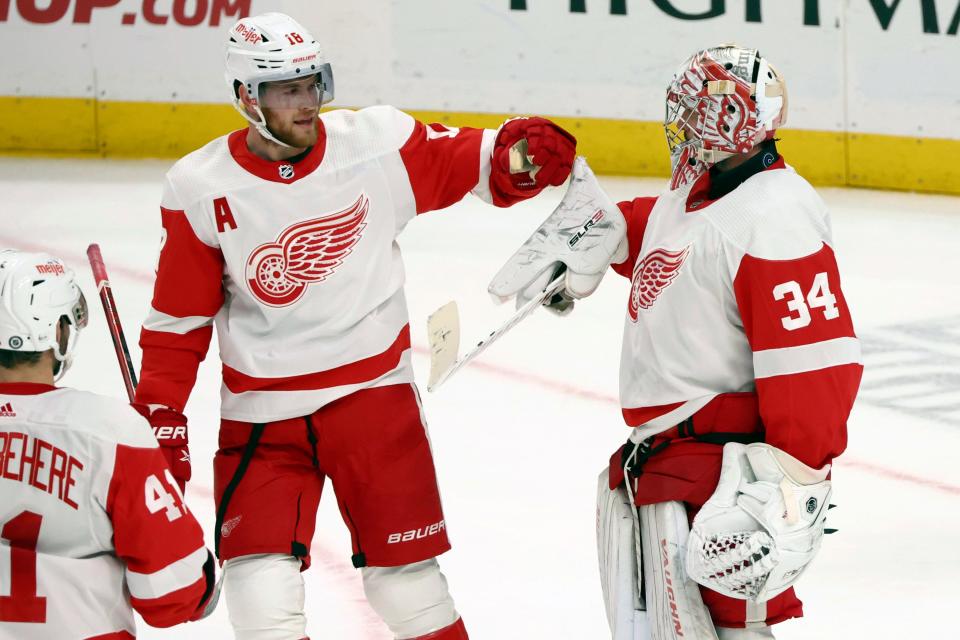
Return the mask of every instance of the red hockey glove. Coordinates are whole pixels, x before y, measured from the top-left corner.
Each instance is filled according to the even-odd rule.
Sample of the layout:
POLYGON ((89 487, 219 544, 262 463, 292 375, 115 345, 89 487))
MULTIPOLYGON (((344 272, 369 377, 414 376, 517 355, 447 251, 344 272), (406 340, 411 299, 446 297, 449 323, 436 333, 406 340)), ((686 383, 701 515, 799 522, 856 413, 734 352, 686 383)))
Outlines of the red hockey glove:
POLYGON ((549 120, 537 117, 511 119, 501 127, 496 140, 493 155, 492 179, 494 189, 505 195, 526 197, 548 185, 560 186, 569 176, 576 153, 576 138, 549 120), (537 166, 534 170, 510 174, 510 152, 513 145, 525 139, 527 144, 526 155, 537 166))
POLYGON ((134 408, 148 420, 172 474, 183 492, 186 482, 190 480, 192 473, 188 444, 187 427, 187 419, 183 414, 171 408, 160 405, 153 405, 133 404, 134 408))

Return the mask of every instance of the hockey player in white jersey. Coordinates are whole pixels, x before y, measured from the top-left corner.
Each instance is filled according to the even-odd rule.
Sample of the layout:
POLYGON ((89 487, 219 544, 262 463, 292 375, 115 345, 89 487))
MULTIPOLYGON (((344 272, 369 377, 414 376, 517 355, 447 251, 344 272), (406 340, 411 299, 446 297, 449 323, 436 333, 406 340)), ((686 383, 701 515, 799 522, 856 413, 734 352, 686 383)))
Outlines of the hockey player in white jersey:
POLYGON ((793 586, 820 547, 830 492, 829 465, 846 447, 846 424, 862 375, 860 347, 841 288, 828 211, 812 187, 789 167, 776 148, 775 131, 786 122, 787 100, 785 80, 756 50, 730 45, 700 51, 683 64, 668 88, 665 126, 674 170, 668 188, 656 197, 641 197, 614 205, 600 189, 588 168, 578 159, 567 207, 558 209, 504 267, 491 284, 491 292, 504 299, 517 295, 519 305, 551 280, 561 265, 566 268, 566 288, 547 305, 564 311, 597 288, 607 264, 633 283, 626 306, 620 381, 622 413, 633 433, 601 476, 598 500, 598 546, 608 618, 615 640, 693 638, 742 640, 773 637, 771 625, 803 614, 793 586))
POLYGON ((315 38, 291 17, 273 13, 243 19, 228 31, 226 78, 232 100, 250 126, 214 141, 177 162, 167 175, 161 207, 164 238, 151 311, 140 336, 143 361, 137 401, 147 407, 179 481, 191 476, 183 411, 216 324, 223 367, 220 446, 214 462, 218 556, 225 564, 225 597, 236 638, 294 640, 305 637, 304 588, 300 572, 308 567, 317 506, 325 479, 331 479, 369 602, 398 639, 460 640, 468 637, 435 557, 449 548, 430 447, 411 368, 410 337, 397 235, 415 215, 450 206, 471 192, 496 206, 508 206, 567 180, 575 153, 575 139, 543 118, 515 118, 492 130, 426 125, 390 106, 317 113, 334 96, 333 75, 315 38))
POLYGON ((0 252, 0 638, 7 640, 121 640, 135 638, 133 608, 151 625, 165 627, 200 618, 214 605, 214 559, 204 546, 201 528, 189 511, 146 420, 124 402, 54 385, 68 369, 79 334, 87 320, 87 307, 72 271, 50 255, 4 250, 0 252))

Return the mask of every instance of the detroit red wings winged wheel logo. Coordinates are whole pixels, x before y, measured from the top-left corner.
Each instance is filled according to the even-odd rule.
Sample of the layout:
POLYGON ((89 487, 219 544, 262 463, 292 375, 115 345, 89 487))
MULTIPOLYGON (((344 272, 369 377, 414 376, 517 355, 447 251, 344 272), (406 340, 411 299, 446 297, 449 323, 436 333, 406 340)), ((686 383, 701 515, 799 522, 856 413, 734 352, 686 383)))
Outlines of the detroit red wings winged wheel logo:
POLYGON ((666 287, 670 285, 679 274, 681 268, 690 251, 689 246, 679 251, 670 251, 660 248, 652 250, 642 261, 638 262, 633 272, 629 309, 629 313, 632 321, 637 322, 639 310, 651 308, 666 287))
POLYGON ((351 206, 339 212, 294 224, 283 231, 276 241, 259 246, 251 254, 246 264, 245 275, 250 292, 260 301, 269 306, 278 307, 288 306, 299 300, 308 285, 325 280, 338 268, 360 239, 369 207, 369 200, 362 194, 351 206))

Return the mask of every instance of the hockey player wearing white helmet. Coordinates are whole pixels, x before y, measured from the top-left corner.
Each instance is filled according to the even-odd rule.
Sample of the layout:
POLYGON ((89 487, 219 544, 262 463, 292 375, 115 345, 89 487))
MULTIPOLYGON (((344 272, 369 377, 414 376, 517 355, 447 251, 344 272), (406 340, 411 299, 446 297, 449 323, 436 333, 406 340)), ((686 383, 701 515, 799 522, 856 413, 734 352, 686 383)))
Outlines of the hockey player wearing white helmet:
POLYGON ((665 126, 673 168, 670 184, 658 197, 639 197, 613 206, 580 159, 574 166, 574 182, 585 195, 574 209, 558 210, 506 265, 491 284, 491 292, 503 299, 517 295, 519 304, 566 266, 566 290, 547 304, 562 310, 595 290, 604 272, 589 265, 608 264, 632 283, 625 316, 620 381, 621 412, 633 432, 601 475, 598 498, 598 547, 608 619, 615 640, 690 638, 736 640, 773 637, 771 625, 803 614, 792 587, 820 548, 830 493, 829 465, 846 447, 846 424, 863 372, 860 348, 840 282, 827 208, 816 193, 780 156, 774 136, 787 117, 786 85, 782 77, 756 50, 728 45, 699 51, 683 64, 668 87, 665 126), (562 241, 577 231, 577 243, 562 241))
POLYGON ((87 324, 87 304, 71 270, 53 256, 4 249, 0 253, 0 547, 0 581, 7 586, 0 600, 0 637, 33 640, 53 638, 135 638, 134 609, 151 625, 165 627, 201 618, 216 605, 213 556, 204 548, 202 530, 187 508, 146 421, 124 402, 54 385, 69 367, 79 333, 87 324))
POLYGON ((575 138, 543 118, 515 118, 492 130, 427 125, 390 106, 318 112, 334 95, 333 74, 315 38, 303 26, 284 14, 270 13, 241 20, 230 29, 226 49, 226 79, 231 100, 250 126, 213 142, 181 159, 167 175, 161 207, 164 237, 151 311, 140 333, 144 359, 136 399, 146 408, 181 483, 191 477, 183 410, 216 325, 223 368, 220 440, 214 463, 217 550, 226 574, 226 600, 237 639, 296 640, 305 637, 304 587, 300 572, 308 567, 317 507, 325 480, 330 478, 353 545, 352 563, 361 570, 368 601, 398 639, 461 640, 468 637, 435 557, 450 548, 425 423, 413 377, 403 267, 396 237, 416 215, 447 207, 471 193, 501 208, 528 198, 567 179, 575 153, 575 138))

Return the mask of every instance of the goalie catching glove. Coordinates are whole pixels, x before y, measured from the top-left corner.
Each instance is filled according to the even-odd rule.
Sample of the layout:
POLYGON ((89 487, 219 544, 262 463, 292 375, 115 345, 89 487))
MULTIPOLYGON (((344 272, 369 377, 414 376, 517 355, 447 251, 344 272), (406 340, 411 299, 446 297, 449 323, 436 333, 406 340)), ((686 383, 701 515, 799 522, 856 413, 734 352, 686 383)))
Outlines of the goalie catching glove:
POLYGON ((715 492, 695 517, 688 541, 686 563, 688 574, 698 583, 712 590, 737 599, 764 602, 785 591, 796 582, 816 555, 821 545, 831 489, 828 477, 830 464, 816 471, 783 451, 763 443, 750 444, 728 443, 724 447, 720 480, 715 492))
POLYGON ((565 270, 566 274, 563 289, 544 305, 561 314, 571 310, 574 300, 593 294, 610 264, 621 262, 627 257, 626 222, 620 210, 600 187, 584 157, 577 157, 574 163, 570 185, 561 203, 499 271, 487 289, 500 303, 516 297, 517 309, 541 292, 547 284, 565 270))

